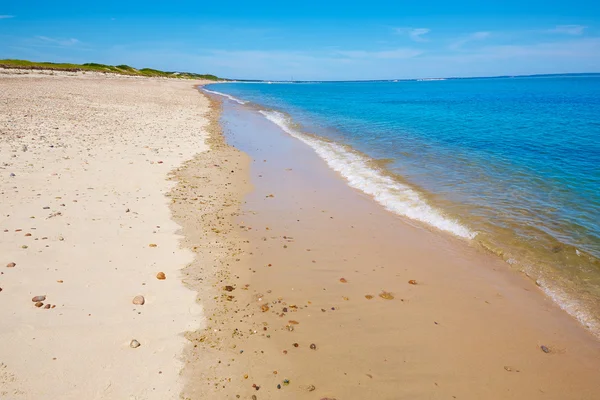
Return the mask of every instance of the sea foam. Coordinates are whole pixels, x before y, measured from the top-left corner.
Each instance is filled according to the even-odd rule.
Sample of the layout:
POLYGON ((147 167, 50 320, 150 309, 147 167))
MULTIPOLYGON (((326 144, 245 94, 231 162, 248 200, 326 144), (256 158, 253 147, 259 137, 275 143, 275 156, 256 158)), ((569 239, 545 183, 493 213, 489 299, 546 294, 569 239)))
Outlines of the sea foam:
POLYGON ((419 193, 412 188, 388 176, 372 166, 369 158, 342 145, 305 134, 292 127, 290 121, 284 114, 277 111, 267 111, 261 110, 260 113, 264 115, 267 119, 276 124, 287 133, 310 146, 331 168, 339 173, 348 181, 349 185, 370 195, 379 203, 388 210, 402 216, 425 223, 436 228, 466 239, 473 239, 477 234, 456 221, 445 216, 426 202, 419 193))
POLYGON ((215 91, 213 91, 203 88, 203 89, 205 92, 213 94, 222 96, 227 98, 239 104, 243 105, 247 103, 247 101, 241 100, 230 95, 223 93, 215 91))

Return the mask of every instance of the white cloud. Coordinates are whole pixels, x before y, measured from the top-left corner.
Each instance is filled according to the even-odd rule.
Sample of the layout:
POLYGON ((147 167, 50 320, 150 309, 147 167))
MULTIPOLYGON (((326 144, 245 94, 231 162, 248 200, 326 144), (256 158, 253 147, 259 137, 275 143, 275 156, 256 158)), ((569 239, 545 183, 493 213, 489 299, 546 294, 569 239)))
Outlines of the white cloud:
POLYGON ((554 33, 572 35, 581 35, 587 27, 582 25, 559 25, 554 28, 548 30, 545 32, 554 33))
POLYGON ((450 44, 449 48, 453 50, 459 50, 466 44, 470 42, 483 40, 489 37, 491 33, 486 31, 480 31, 472 34, 468 36, 456 41, 451 44, 450 44))
POLYGON ((0 15, 0 19, 7 19, 14 18, 14 16, 12 15, 0 15))
POLYGON ((37 39, 42 42, 61 46, 72 46, 77 44, 81 42, 80 41, 76 39, 72 38, 68 39, 59 39, 42 36, 36 36, 36 40, 37 39))
POLYGON ((413 41, 420 42, 425 42, 429 40, 423 36, 427 34, 431 31, 429 28, 396 28, 395 31, 398 34, 405 34, 409 36, 413 41))

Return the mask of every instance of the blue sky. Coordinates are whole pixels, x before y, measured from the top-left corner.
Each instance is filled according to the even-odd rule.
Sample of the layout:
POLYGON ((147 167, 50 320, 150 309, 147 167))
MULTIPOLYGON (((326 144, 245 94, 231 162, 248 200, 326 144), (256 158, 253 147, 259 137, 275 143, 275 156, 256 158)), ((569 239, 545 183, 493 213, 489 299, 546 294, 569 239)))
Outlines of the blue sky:
POLYGON ((287 1, 183 1, 173 2, 147 0, 84 2, 71 0, 55 2, 33 0, 25 2, 4 2, 0 6, 0 57, 60 62, 95 62, 214 74, 231 78, 321 80, 350 79, 382 79, 579 72, 600 72, 600 1, 582 0, 561 1, 515 0, 478 2, 458 0, 412 1, 287 1))

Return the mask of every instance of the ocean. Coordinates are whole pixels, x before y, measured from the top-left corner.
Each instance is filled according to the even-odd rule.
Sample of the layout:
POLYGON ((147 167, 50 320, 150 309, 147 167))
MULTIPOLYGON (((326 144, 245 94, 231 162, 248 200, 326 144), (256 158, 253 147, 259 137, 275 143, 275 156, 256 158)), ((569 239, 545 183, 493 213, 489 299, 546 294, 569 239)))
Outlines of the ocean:
POLYGON ((532 279, 561 307, 600 337, 600 75, 565 75, 556 76, 369 82, 226 83, 206 86, 205 90, 254 109, 289 134, 306 143, 353 187, 368 194, 389 211, 465 240, 505 260, 508 267, 523 272, 532 279))

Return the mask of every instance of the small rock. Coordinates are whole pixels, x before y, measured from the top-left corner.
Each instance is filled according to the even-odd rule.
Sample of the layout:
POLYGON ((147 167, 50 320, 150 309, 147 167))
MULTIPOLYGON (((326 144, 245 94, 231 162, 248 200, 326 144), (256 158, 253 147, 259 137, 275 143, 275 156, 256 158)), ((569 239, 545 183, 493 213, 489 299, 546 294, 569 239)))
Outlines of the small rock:
POLYGON ((44 309, 50 309, 51 308, 51 304, 46 304, 44 307, 44 309))
POLYGON ((312 343, 314 344, 310 344, 310 349, 315 350, 316 350, 317 346, 316 348, 316 344, 312 343))
POLYGON ((299 348, 299 344, 297 343, 293 343, 293 346, 297 348, 298 346, 299 348))
POLYGON ((13 268, 17 265, 15 264, 17 263, 11 262, 7 264, 6 267, 9 268, 13 268))
POLYGON ((138 295, 134 297, 132 303, 136 305, 143 305, 145 304, 145 300, 144 296, 140 295, 138 295))
POLYGON ((227 285, 228 286, 224 286, 223 289, 224 290, 225 290, 229 292, 233 291, 235 288, 233 286, 227 285))
POLYGON ((36 296, 32 298, 32 302, 40 302, 45 301, 46 297, 46 295, 39 295, 41 296, 36 296))
POLYGON ((137 348, 141 346, 141 345, 138 340, 133 339, 132 341, 131 339, 130 346, 132 348, 137 348))
POLYGON ((365 295, 365 298, 369 300, 373 298, 373 296, 371 295, 365 295))
POLYGON ((257 396, 256 395, 252 395, 251 399, 253 400, 257 400, 257 396))
POLYGON ((50 209, 50 207, 48 206, 43 207, 44 210, 50 209))
POLYGON ((551 351, 547 346, 543 345, 541 345, 540 348, 544 353, 550 353, 551 351))
POLYGON ((509 372, 513 371, 512 370, 512 368, 508 366, 504 366, 504 369, 509 372))
POLYGON ((394 297, 391 293, 384 291, 383 291, 379 294, 379 298, 380 297, 384 299, 389 300, 394 299, 394 297))
POLYGON ((417 285, 417 284, 416 280, 409 280, 408 283, 412 285, 417 285))
POLYGON ((15 177, 16 175, 14 173, 10 173, 10 177, 15 177))
POLYGON ((341 278, 338 280, 342 283, 347 283, 347 280, 345 278, 341 278))
POLYGON ((157 247, 157 244, 152 243, 148 245, 150 246, 149 247, 153 248, 157 247))
POLYGON ((269 306, 267 304, 263 304, 262 306, 261 304, 261 311, 263 312, 267 312, 269 310, 269 306))
POLYGON ((166 278, 166 274, 165 276, 164 272, 159 272, 156 276, 156 278, 160 280, 165 280, 166 278))
POLYGON ((36 302, 34 305, 39 308, 43 306, 45 304, 41 302, 36 302))

